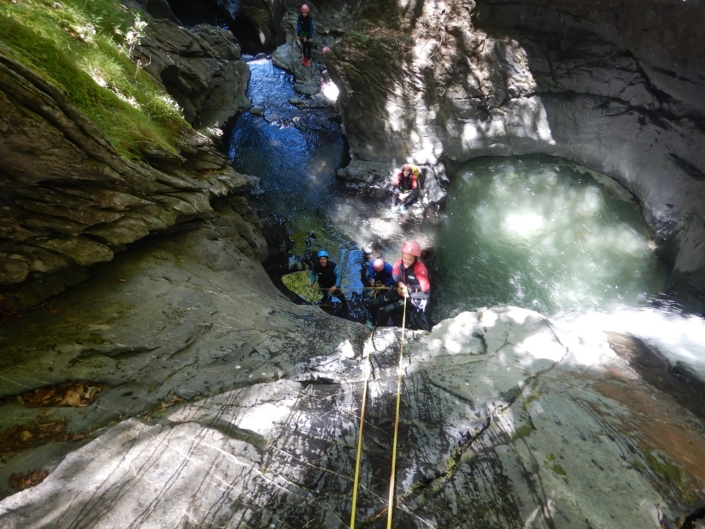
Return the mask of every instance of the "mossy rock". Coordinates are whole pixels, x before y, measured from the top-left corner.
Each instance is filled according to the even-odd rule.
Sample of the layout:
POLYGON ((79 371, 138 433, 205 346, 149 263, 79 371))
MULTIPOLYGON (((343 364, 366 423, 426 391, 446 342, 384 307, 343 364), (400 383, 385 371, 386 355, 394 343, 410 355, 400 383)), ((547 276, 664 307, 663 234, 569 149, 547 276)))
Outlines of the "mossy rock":
POLYGON ((308 270, 304 271, 296 272, 282 276, 282 283, 290 290, 301 297, 308 302, 318 302, 322 297, 322 293, 318 290, 312 290, 310 282, 310 272, 308 270))

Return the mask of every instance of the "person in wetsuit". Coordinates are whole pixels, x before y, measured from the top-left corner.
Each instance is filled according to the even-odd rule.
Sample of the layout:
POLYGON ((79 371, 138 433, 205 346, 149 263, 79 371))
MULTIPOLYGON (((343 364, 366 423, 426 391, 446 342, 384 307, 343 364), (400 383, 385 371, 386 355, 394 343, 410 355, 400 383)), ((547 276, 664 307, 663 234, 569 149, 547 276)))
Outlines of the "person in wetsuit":
POLYGON ((341 279, 340 269, 336 263, 328 259, 328 253, 324 250, 317 252, 317 262, 314 262, 310 273, 311 287, 315 290, 319 288, 324 289, 321 305, 326 305, 330 300, 331 296, 338 297, 342 303, 343 309, 348 310, 347 301, 340 287, 341 279))
POLYGON ((396 212, 397 203, 399 203, 401 212, 405 212, 406 208, 417 201, 420 193, 418 179, 420 171, 416 165, 406 164, 402 166, 401 171, 394 177, 393 183, 392 212, 396 212))
POLYGON ((371 287, 380 287, 384 286, 389 287, 395 284, 393 277, 393 266, 383 260, 378 258, 372 261, 368 264, 366 277, 371 287))
POLYGON ((365 323, 369 328, 373 329, 380 325, 385 323, 391 313, 396 312, 403 309, 406 297, 407 308, 419 313, 417 319, 423 329, 429 326, 427 320, 424 316, 430 293, 430 284, 426 267, 420 260, 421 250, 419 243, 415 241, 406 241, 402 248, 402 256, 393 267, 393 278, 397 288, 386 292, 368 304, 369 318, 365 323))
POLYGON ((304 4, 301 7, 301 12, 297 19, 296 34, 301 43, 303 56, 301 63, 306 67, 310 66, 313 32, 314 26, 312 16, 309 14, 310 10, 308 5, 304 4))

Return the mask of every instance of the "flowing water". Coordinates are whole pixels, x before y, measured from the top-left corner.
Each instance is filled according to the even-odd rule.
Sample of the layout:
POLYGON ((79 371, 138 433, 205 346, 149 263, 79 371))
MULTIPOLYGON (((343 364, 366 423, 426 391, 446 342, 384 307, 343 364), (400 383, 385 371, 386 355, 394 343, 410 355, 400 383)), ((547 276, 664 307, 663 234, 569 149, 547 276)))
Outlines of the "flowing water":
MULTIPOLYGON (((229 154, 235 170, 260 177, 266 192, 263 198, 252 206, 263 212, 273 212, 285 219, 295 245, 291 253, 299 257, 307 251, 304 240, 312 230, 317 235, 312 250, 325 248, 342 269, 344 291, 364 304, 360 274, 364 259, 362 247, 375 242, 387 261, 394 261, 405 238, 417 238, 435 249, 428 262, 433 290, 429 313, 432 324, 466 310, 508 304, 534 309, 549 317, 592 331, 607 329, 639 336, 673 359, 686 362, 705 379, 705 347, 699 337, 705 335, 705 324, 701 318, 683 315, 669 301, 654 303, 666 281, 666 271, 656 256, 638 204, 612 180, 570 162, 546 156, 478 159, 461 166, 452 177, 447 206, 435 222, 410 217, 400 218, 389 214, 389 197, 346 190, 335 178, 335 171, 346 163, 346 146, 340 129, 323 110, 302 110, 288 102, 295 94, 292 77, 264 60, 249 62, 252 74, 248 96, 265 108, 265 117, 245 114, 239 117, 229 140, 229 154)), ((351 315, 351 319, 364 320, 364 309, 351 315)))
POLYGON ((254 105, 264 107, 264 116, 245 113, 238 117, 229 140, 229 158, 235 171, 261 177, 265 195, 251 205, 258 211, 264 213, 273 212, 285 219, 294 245, 292 255, 301 256, 308 250, 305 241, 310 232, 316 233, 311 250, 326 249, 342 270, 344 290, 362 293, 363 285, 360 272, 364 259, 362 247, 385 232, 388 239, 401 238, 401 225, 394 219, 380 218, 376 202, 363 194, 346 191, 335 178, 335 172, 348 161, 346 146, 340 127, 332 120, 331 110, 319 109, 301 110, 288 101, 297 96, 293 88, 293 76, 273 66, 269 60, 250 61, 251 78, 247 93, 254 105))

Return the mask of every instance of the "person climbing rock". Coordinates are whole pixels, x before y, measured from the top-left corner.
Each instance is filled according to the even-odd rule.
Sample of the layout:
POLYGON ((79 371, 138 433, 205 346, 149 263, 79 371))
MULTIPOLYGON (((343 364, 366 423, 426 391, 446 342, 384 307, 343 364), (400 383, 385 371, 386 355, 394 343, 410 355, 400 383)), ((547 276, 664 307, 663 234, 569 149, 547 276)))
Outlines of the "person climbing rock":
POLYGON ((340 270, 336 263, 328 259, 329 255, 324 249, 317 253, 318 260, 314 263, 310 273, 311 287, 315 290, 319 288, 324 289, 321 305, 327 305, 332 296, 338 297, 342 303, 343 309, 347 311, 348 307, 346 299, 340 287, 341 279, 341 275, 340 270))
POLYGON ((310 65, 312 44, 314 25, 312 16, 310 14, 310 10, 308 4, 303 4, 301 7, 301 12, 297 19, 296 34, 301 43, 303 56, 301 61, 303 65, 307 67, 310 65))
POLYGON ((400 172, 394 177, 393 184, 392 211, 393 213, 397 211, 397 204, 399 201, 399 208, 401 212, 405 212, 407 207, 416 202, 419 196, 420 192, 418 181, 420 170, 416 165, 406 164, 402 166, 400 172))
POLYGON ((371 287, 380 287, 384 286, 389 287, 395 284, 393 277, 393 270, 392 265, 379 258, 369 262, 367 269, 367 279, 371 287))
POLYGON ((393 278, 397 288, 386 292, 368 304, 369 318, 366 322, 367 326, 372 329, 385 323, 391 313, 402 310, 404 306, 404 298, 407 298, 407 312, 410 310, 417 313, 408 315, 411 322, 411 316, 417 316, 413 319, 418 321, 418 327, 428 330, 428 323, 425 312, 430 293, 430 283, 428 277, 428 272, 424 264, 420 261, 421 249, 418 241, 406 241, 403 246, 401 259, 398 259, 393 267, 393 278))

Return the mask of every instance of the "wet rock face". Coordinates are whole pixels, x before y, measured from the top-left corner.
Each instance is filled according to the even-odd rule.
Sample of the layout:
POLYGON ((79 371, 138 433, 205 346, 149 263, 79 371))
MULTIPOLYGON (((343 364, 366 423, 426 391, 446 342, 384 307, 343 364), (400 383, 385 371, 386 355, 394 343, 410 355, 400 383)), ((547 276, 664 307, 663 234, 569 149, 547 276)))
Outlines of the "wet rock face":
POLYGON ((245 94, 249 77, 249 67, 240 59, 241 53, 240 47, 230 31, 207 25, 201 25, 191 28, 183 28, 168 19, 154 19, 150 26, 150 32, 143 40, 139 49, 139 57, 145 69, 162 82, 166 91, 172 96, 183 110, 184 117, 197 128, 224 125, 229 118, 249 108, 251 104, 245 94))
MULTIPOLYGON (((0 203, 3 210, 0 222, 0 310, 7 313, 34 305, 86 278, 86 267, 112 259, 115 252, 150 233, 212 212, 211 199, 235 192, 245 193, 249 186, 247 179, 232 170, 208 137, 184 127, 177 141, 177 153, 147 145, 143 150, 144 163, 125 159, 110 145, 91 122, 73 107, 63 91, 6 55, 0 58, 0 203)), ((174 80, 171 91, 181 90, 191 98, 185 112, 197 123, 213 125, 250 105, 244 94, 250 70, 239 58, 239 49, 231 36, 216 28, 200 27, 187 34, 171 22, 154 22, 142 48, 142 66, 155 75, 174 80)))
POLYGON ((644 208, 645 218, 665 246, 677 247, 671 258, 680 279, 703 291, 698 274, 705 266, 705 256, 699 248, 705 243, 705 228, 701 221, 705 199, 705 134, 701 125, 703 82, 700 75, 704 61, 693 43, 699 39, 696 29, 686 20, 703 16, 702 4, 648 2, 637 7, 627 3, 567 1, 547 6, 543 3, 456 2, 448 6, 417 2, 415 9, 380 5, 372 0, 361 3, 345 36, 326 57, 326 66, 341 91, 339 99, 353 158, 377 162, 393 160, 451 164, 484 155, 510 155, 540 152, 570 159, 614 177, 638 197, 644 208))
MULTIPOLYGON (((0 477, 45 469, 49 475, 37 486, 13 495, 0 478, 0 525, 14 529, 45 523, 57 528, 81 526, 103 528, 134 523, 159 527, 199 526, 300 527, 302 522, 329 528, 348 528, 366 355, 370 356, 369 389, 363 434, 357 524, 385 528, 395 413, 401 330, 380 328, 371 339, 365 327, 326 315, 317 307, 292 305, 278 294, 256 261, 241 252, 257 242, 243 237, 238 222, 251 222, 236 204, 216 209, 211 219, 179 232, 140 244, 97 271, 92 280, 0 332, 4 347, 0 413, 4 428, 47 420, 42 409, 20 407, 13 395, 69 379, 100 380, 108 385, 89 406, 56 408, 50 420, 61 420, 78 442, 55 442, 6 456, 0 477)), ((476 527, 662 527, 660 520, 677 520, 684 495, 697 490, 705 455, 697 442, 686 453, 657 438, 647 423, 667 417, 682 439, 703 440, 702 424, 663 395, 643 385, 609 347, 606 338, 577 336, 530 311, 506 306, 477 313, 465 313, 441 323, 430 333, 405 331, 394 527, 464 527, 469 519, 476 527), (629 412, 622 399, 637 399, 651 408, 629 412), (583 361, 602 356, 602 364, 583 361)))
MULTIPOLYGON (((285 2, 281 0, 211 0, 204 2, 212 6, 207 9, 213 11, 213 18, 220 18, 218 22, 225 23, 236 36, 245 53, 254 54, 261 52, 270 52, 285 41, 281 22, 285 9, 285 2)), ((203 22, 208 22, 202 11, 202 6, 195 6, 188 0, 170 0, 169 3, 175 12, 181 16, 199 10, 199 17, 203 22)), ((151 0, 150 5, 157 1, 151 0)), ((209 22, 216 24, 215 20, 209 22)))

